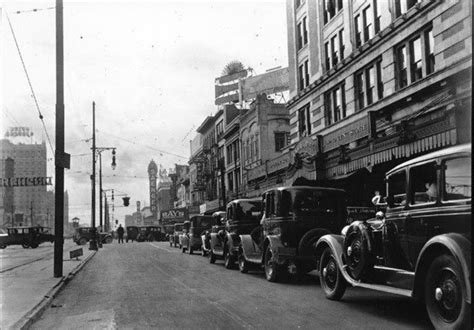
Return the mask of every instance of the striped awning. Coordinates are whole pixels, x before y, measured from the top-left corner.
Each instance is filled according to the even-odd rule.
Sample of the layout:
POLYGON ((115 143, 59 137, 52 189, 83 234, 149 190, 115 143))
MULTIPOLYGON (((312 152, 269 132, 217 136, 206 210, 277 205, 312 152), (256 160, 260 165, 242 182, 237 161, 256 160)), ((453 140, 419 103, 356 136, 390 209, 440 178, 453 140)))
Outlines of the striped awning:
POLYGON ((431 150, 456 144, 456 130, 454 129, 443 132, 420 139, 406 144, 386 149, 351 161, 326 170, 326 178, 331 179, 345 175, 364 167, 369 167, 395 159, 414 156, 413 157, 431 150))

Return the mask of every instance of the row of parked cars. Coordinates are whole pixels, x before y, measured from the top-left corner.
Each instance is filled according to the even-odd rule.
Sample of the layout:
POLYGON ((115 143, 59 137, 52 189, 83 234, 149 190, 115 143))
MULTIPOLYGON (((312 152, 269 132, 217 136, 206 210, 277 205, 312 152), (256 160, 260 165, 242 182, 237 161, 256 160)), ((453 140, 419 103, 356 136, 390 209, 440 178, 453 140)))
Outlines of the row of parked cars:
POLYGON ((240 272, 245 273, 254 268, 263 268, 267 280, 272 282, 283 281, 289 276, 303 274, 315 270, 319 272, 321 287, 329 300, 341 300, 347 287, 355 286, 407 296, 423 301, 431 321, 436 328, 457 329, 470 328, 471 320, 471 144, 445 149, 410 160, 394 168, 386 174, 387 192, 385 212, 378 212, 376 218, 347 223, 346 193, 342 190, 322 187, 302 186, 281 187, 268 190, 259 199, 240 199, 229 202, 225 212, 218 212, 211 216, 196 216, 181 224, 175 224, 175 231, 170 237, 170 245, 192 254, 196 249, 209 256, 210 263, 222 258, 226 268, 232 268, 237 262, 240 272))

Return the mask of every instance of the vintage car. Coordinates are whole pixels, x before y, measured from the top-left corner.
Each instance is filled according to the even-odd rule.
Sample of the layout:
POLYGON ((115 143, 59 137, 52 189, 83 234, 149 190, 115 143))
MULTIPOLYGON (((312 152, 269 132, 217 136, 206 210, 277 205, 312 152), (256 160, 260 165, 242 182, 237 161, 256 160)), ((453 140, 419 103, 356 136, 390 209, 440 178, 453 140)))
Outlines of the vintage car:
POLYGON ((227 269, 231 269, 235 264, 238 258, 240 245, 240 235, 248 235, 252 230, 260 225, 262 202, 262 198, 254 198, 252 199, 237 199, 228 203, 226 209, 226 221, 225 228, 222 228, 216 232, 210 233, 210 246, 209 259, 210 263, 215 263, 216 259, 224 259, 224 264, 227 269))
POLYGON ((220 230, 225 228, 225 216, 226 212, 224 211, 217 211, 212 214, 212 217, 216 218, 216 224, 209 230, 204 231, 201 236, 202 242, 202 247, 201 252, 202 256, 206 256, 210 252, 211 246, 211 233, 216 233, 220 230))
POLYGON ((54 235, 50 234, 48 228, 40 226, 21 226, 19 227, 12 227, 6 228, 7 235, 2 234, 0 238, 0 248, 5 248, 9 245, 22 245, 23 248, 37 248, 41 243, 46 242, 54 243, 54 235))
MULTIPOLYGON (((91 239, 93 235, 93 231, 92 227, 79 227, 75 229, 75 232, 73 236, 73 241, 78 245, 84 245, 91 240, 91 239)), ((109 244, 113 242, 113 235, 107 232, 101 232, 97 234, 99 234, 101 242, 104 244, 109 244)))
POLYGON ((211 227, 217 224, 216 219, 209 215, 197 215, 190 218, 189 231, 184 233, 182 237, 181 248, 183 253, 187 251, 191 254, 196 250, 202 250, 202 233, 207 230, 213 228, 211 227))
POLYGON ((173 233, 169 235, 169 241, 171 248, 174 244, 174 247, 177 247, 179 244, 179 236, 183 231, 183 227, 184 223, 176 223, 172 226, 174 226, 174 230, 173 233))
POLYGON ((127 243, 129 240, 133 242, 134 241, 137 239, 138 233, 138 226, 127 226, 126 228, 125 239, 127 243))
POLYGON ((317 244, 316 255, 320 261, 321 285, 328 299, 337 300, 342 298, 347 285, 356 286, 413 297, 424 301, 429 317, 435 328, 464 329, 470 328, 471 304, 471 201, 472 195, 471 172, 471 144, 451 147, 412 159, 395 167, 386 174, 387 192, 387 208, 385 214, 379 213, 377 218, 365 221, 357 221, 344 228, 341 235, 328 235, 321 237, 317 244))
POLYGON ((271 189, 265 192, 262 197, 263 203, 263 211, 261 226, 257 227, 249 234, 240 235, 241 245, 238 259, 240 272, 246 273, 252 265, 264 266, 266 280, 273 282, 286 279, 289 274, 298 275, 306 273, 317 268, 317 264, 314 258, 314 247, 319 238, 325 234, 339 232, 346 224, 347 213, 346 208, 346 194, 344 190, 331 188, 304 186, 290 186, 271 189))
POLYGON ((161 241, 162 239, 162 235, 161 228, 157 226, 153 226, 149 225, 151 226, 139 226, 138 229, 137 239, 136 237, 137 242, 142 242, 146 241, 150 242, 155 241, 161 241))
POLYGON ((8 234, 6 230, 2 228, 0 228, 0 249, 3 249, 7 247, 8 239, 8 234))

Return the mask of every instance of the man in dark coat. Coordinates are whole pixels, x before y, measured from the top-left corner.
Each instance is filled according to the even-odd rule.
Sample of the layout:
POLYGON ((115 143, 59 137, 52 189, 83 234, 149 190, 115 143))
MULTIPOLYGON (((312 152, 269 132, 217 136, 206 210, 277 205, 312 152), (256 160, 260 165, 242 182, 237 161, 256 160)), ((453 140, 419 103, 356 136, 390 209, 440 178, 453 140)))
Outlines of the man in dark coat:
POLYGON ((120 243, 124 243, 123 239, 124 233, 124 229, 121 224, 120 224, 117 230, 118 237, 118 241, 119 245, 120 243))

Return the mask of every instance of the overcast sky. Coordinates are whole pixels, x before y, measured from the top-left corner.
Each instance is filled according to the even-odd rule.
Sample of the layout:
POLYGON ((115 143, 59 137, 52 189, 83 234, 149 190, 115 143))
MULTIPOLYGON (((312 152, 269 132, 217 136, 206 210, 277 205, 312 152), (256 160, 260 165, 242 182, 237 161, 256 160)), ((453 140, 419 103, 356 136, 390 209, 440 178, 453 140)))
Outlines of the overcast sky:
MULTIPOLYGON (((260 74, 271 68, 288 65, 285 0, 187 1, 64 1, 64 24, 66 151, 72 155, 70 169, 65 173, 66 187, 69 193, 70 218, 77 216, 84 222, 90 222, 91 189, 89 176, 91 172, 92 101, 96 101, 96 123, 97 147, 117 147, 117 168, 113 172, 110 166, 111 152, 103 152, 103 185, 105 189, 115 188, 115 194, 129 194, 132 208, 121 207, 121 195, 116 198, 115 218, 122 222, 125 214, 132 214, 138 199, 144 205, 150 205, 146 166, 153 159, 167 169, 177 164, 187 164, 189 157, 189 142, 196 134, 195 130, 207 116, 215 113, 217 109, 214 103, 214 79, 220 75, 225 65, 232 60, 239 60, 260 74)), ((55 1, 39 1, 29 2, 7 1, 2 4, 1 38, 0 50, 1 60, 0 103, 2 111, 0 133, 3 137, 7 126, 31 126, 39 143, 46 137, 13 37, 7 18, 8 14, 53 147, 55 147, 55 9, 55 1)), ((54 176, 54 164, 48 143, 48 176, 54 176)))

